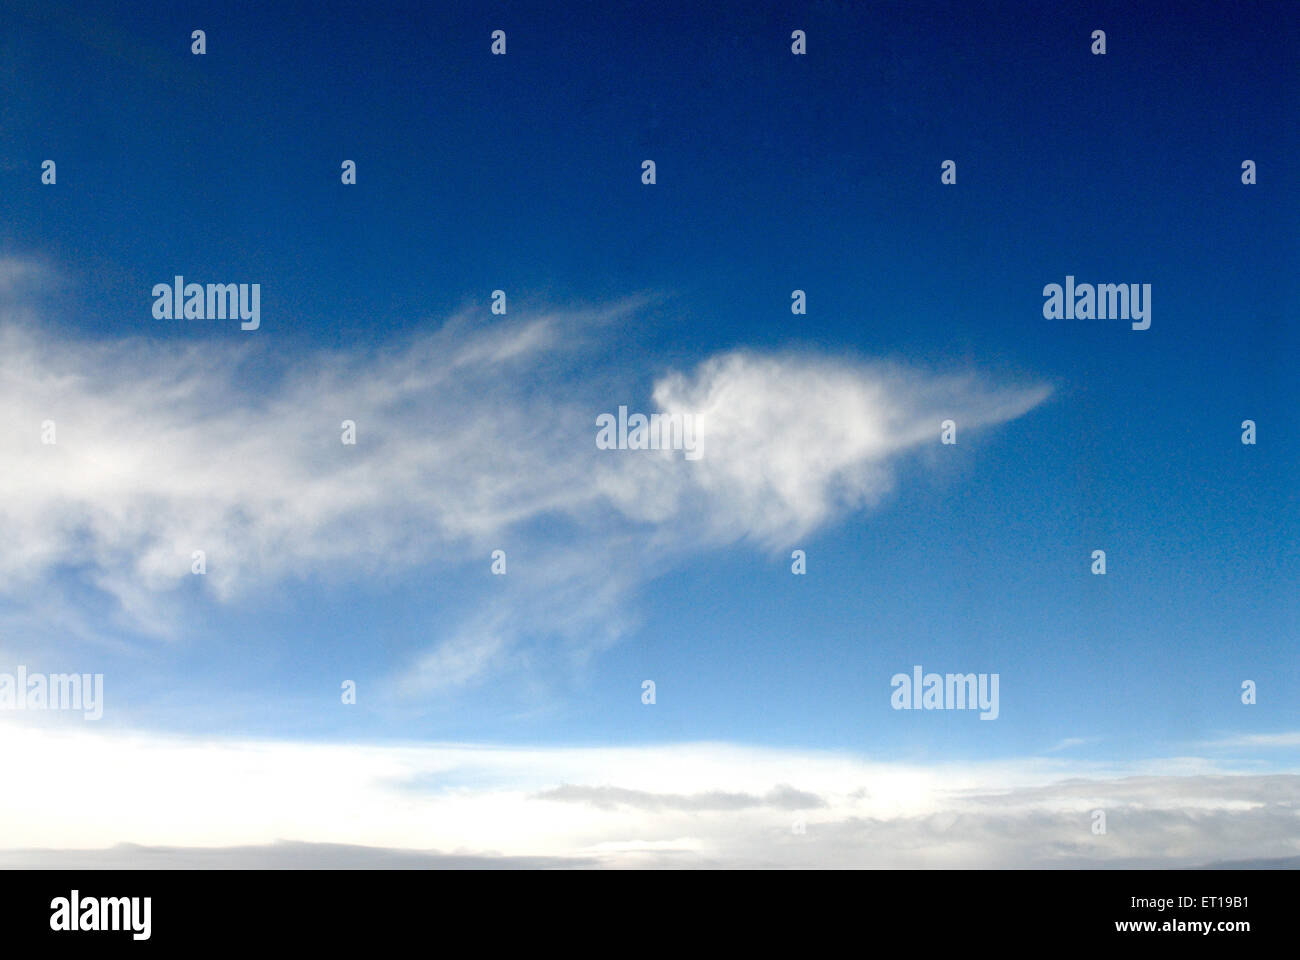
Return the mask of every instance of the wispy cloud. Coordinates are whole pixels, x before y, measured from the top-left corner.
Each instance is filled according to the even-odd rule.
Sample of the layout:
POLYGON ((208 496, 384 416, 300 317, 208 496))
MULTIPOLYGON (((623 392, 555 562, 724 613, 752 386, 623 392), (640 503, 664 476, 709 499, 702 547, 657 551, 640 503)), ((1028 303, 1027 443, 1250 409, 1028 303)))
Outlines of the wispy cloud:
POLYGON ((1215 740, 1203 741, 1197 745, 1203 748, 1226 748, 1230 749, 1259 748, 1263 749, 1293 747, 1300 746, 1300 731, 1276 732, 1278 733, 1236 735, 1215 740))
MULTIPOLYGON (((860 362, 809 354, 762 355, 742 350, 709 359, 691 373, 670 373, 655 383, 654 400, 665 412, 693 412, 698 418, 704 455, 678 489, 698 505, 697 495, 705 495, 697 514, 680 501, 671 504, 672 513, 688 512, 713 539, 726 542, 750 536, 769 548, 784 546, 852 510, 876 504, 894 483, 898 455, 926 444, 938 444, 940 423, 950 417, 964 430, 1015 419, 1043 401, 1050 391, 1044 386, 995 386, 974 375, 936 375, 888 364, 860 362)), ((644 488, 634 488, 638 500, 646 503, 644 488)))
MULTIPOLYGON (((403 672, 401 691, 462 687, 511 662, 523 638, 561 638, 579 657, 617 641, 633 623, 637 587, 693 554, 742 541, 775 550, 880 500, 895 483, 906 452, 938 442, 939 422, 952 417, 965 430, 1017 417, 1045 399, 1045 386, 1000 386, 970 372, 958 376, 808 353, 726 352, 685 371, 647 369, 599 355, 600 340, 637 321, 645 301, 632 300, 599 308, 523 311, 507 320, 458 315, 433 332, 375 347, 278 355, 270 337, 202 342, 69 340, 34 324, 0 319, 0 452, 8 468, 0 475, 0 584, 18 619, 38 584, 44 614, 74 619, 84 605, 58 599, 89 587, 113 602, 119 627, 138 634, 173 635, 193 550, 205 551, 207 603, 220 604, 269 591, 282 581, 309 577, 377 581, 409 570, 486 566, 490 550, 509 547, 511 587, 484 609, 467 609, 460 621, 437 625, 430 650, 403 672), (625 403, 649 375, 649 411, 696 415, 704 456, 693 462, 663 451, 598 451, 594 418, 625 403), (356 446, 340 443, 345 419, 356 423, 356 446), (40 442, 45 421, 53 422, 57 443, 40 442)), ((36 268, 12 261, 0 269, 0 278, 36 268)))

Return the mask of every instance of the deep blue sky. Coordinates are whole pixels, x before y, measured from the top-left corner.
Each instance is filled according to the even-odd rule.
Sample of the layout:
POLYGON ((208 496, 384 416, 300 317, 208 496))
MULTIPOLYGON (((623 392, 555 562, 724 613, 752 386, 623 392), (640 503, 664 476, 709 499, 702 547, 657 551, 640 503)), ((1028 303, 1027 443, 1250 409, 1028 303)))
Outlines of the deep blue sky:
POLYGON ((193 641, 118 665, 135 723, 193 729, 359 736, 617 743, 708 738, 850 748, 878 756, 1024 755, 1070 737, 1102 738, 1084 749, 1093 758, 1140 756, 1150 746, 1296 726, 1297 213, 1297 15, 1294 3, 1120 4, 747 4, 731 13, 665 4, 280 5, 140 5, 5 3, 0 112, 0 243, 7 254, 43 258, 69 280, 47 300, 45 322, 79 338, 242 338, 237 324, 169 325, 151 318, 149 287, 173 276, 262 282, 262 336, 278 351, 379 344, 425 328, 501 286, 514 304, 599 302, 642 293, 658 298, 651 326, 623 334, 645 360, 640 390, 668 363, 689 365, 722 349, 798 346, 1030 378, 1054 385, 1052 399, 935 469, 909 469, 885 504, 809 539, 810 576, 790 577, 787 559, 742 546, 698 557, 635 599, 645 625, 564 683, 542 712, 492 684, 404 721, 362 704, 341 726, 334 696, 341 660, 364 686, 427 641, 427 622, 492 590, 478 567, 432 585, 417 575, 341 598, 305 583, 195 621, 193 641), (888 709, 888 676, 912 666, 1002 673, 1002 719, 985 725, 964 714, 899 715, 888 709), (1044 321, 1041 288, 1072 273, 1080 281, 1152 284, 1152 329, 1133 333, 1123 321, 1044 321), (1246 713, 1234 691, 1245 678, 1259 682, 1261 703, 1246 713), (653 712, 635 696, 643 676, 660 684, 653 712), (1089 576, 1087 556, 1106 548, 1108 576, 1089 576), (808 291, 808 317, 790 315, 790 290, 808 291), (494 28, 508 31, 508 56, 487 54, 494 28), (807 30, 809 55, 790 55, 790 30, 807 30), (57 160, 58 186, 40 185, 39 163, 57 160), (358 162, 358 185, 340 186, 341 160, 358 162), (1238 442, 1244 418, 1259 423, 1258 446, 1238 442), (958 162, 957 186, 939 185, 940 162, 958 162), (189 54, 193 28, 207 30, 207 56, 189 54), (1107 56, 1089 54, 1091 30, 1107 31, 1107 56), (1240 184, 1242 160, 1257 161, 1259 184, 1240 184), (640 184, 641 160, 656 160, 658 184, 640 184))

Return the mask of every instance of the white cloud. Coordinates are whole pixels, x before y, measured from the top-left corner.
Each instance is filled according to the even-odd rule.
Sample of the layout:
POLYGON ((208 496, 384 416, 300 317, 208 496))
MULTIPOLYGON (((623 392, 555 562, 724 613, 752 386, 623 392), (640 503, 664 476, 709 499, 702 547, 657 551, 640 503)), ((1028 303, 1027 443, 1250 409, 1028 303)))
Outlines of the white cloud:
POLYGON ((875 504, 894 483, 893 460, 898 454, 926 443, 938 444, 941 421, 952 417, 963 431, 1016 418, 1047 398, 1047 387, 993 387, 972 376, 937 376, 886 364, 870 364, 810 355, 760 355, 743 351, 713 357, 690 374, 671 373, 655 383, 654 398, 661 411, 692 413, 698 418, 703 457, 693 465, 683 496, 704 492, 709 530, 721 541, 751 537, 772 548, 790 543, 850 510, 875 504))
MULTIPOLYGON (((0 745, 12 787, 0 797, 0 849, 101 850, 122 842, 157 847, 244 848, 287 841, 291 858, 313 856, 294 845, 329 844, 383 848, 397 865, 410 865, 398 852, 435 851, 460 857, 539 857, 619 866, 639 864, 927 867, 1022 866, 1170 866, 1300 855, 1300 776, 1237 774, 1230 767, 1167 761, 1156 776, 1144 764, 1106 765, 1035 759, 927 766, 875 762, 840 752, 756 748, 714 743, 618 748, 509 747, 463 744, 404 746, 184 738, 69 728, 42 728, 0 722, 0 745), (1107 834, 1093 835, 1091 811, 1107 811, 1107 834)), ((64 862, 71 856, 9 854, 0 863, 64 862)), ((355 862, 356 850, 320 850, 327 862, 355 862)), ((245 850, 243 864, 276 858, 274 852, 245 850)))
POLYGON ((45 264, 29 258, 0 258, 0 297, 24 298, 29 299, 41 289, 63 283, 60 275, 45 264))
MULTIPOLYGON (((23 598, 37 595, 43 614, 74 622, 85 606, 70 599, 86 583, 117 604, 126 631, 170 637, 180 618, 173 604, 189 581, 192 551, 206 551, 208 572, 202 583, 215 604, 262 593, 291 578, 379 579, 407 571, 480 565, 486 575, 490 550, 510 546, 510 587, 486 609, 467 610, 461 621, 438 625, 436 642, 405 686, 462 686, 509 662, 523 638, 560 638, 578 658, 617 640, 634 620, 637 587, 691 553, 745 540, 773 549, 878 501, 896 481, 900 454, 937 442, 940 419, 952 417, 963 431, 1017 417, 1046 397, 1045 387, 1000 387, 974 375, 952 376, 808 354, 725 353, 687 372, 667 371, 655 378, 649 412, 694 412, 700 419, 704 458, 694 462, 663 452, 597 450, 595 416, 637 402, 632 386, 651 372, 595 356, 620 323, 634 323, 640 301, 600 309, 544 311, 508 320, 459 315, 436 331, 382 347, 279 355, 283 342, 269 333, 205 341, 75 341, 0 315, 0 460, 0 586, 21 619, 23 598), (341 421, 357 422, 357 446, 340 443, 341 421), (56 423, 57 445, 39 442, 45 420, 56 423), (539 533, 538 521, 562 525, 563 536, 539 533)), ((22 277, 27 267, 10 261, 0 276, 22 277)), ((93 631, 98 619, 82 615, 78 632, 93 631)))

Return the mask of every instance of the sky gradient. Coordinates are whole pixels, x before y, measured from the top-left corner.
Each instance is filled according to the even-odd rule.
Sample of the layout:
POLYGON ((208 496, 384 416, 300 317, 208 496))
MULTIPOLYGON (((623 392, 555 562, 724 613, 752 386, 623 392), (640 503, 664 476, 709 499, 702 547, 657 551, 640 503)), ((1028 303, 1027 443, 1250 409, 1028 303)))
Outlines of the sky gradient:
POLYGON ((38 770, 102 754, 104 809, 91 817, 50 779, 16 798, 0 847, 233 846, 288 841, 591 861, 907 865, 1182 863, 1298 855, 1297 562, 1297 43, 1294 5, 991 4, 747 4, 730 12, 627 4, 253 8, 200 4, 166 11, 3 3, 0 233, 0 670, 104 673, 104 718, 0 711, 0 736, 38 770), (704 458, 595 448, 596 416, 619 409, 701 412, 704 458), (891 709, 891 676, 924 670, 1000 675, 1000 715, 891 709), (261 322, 155 319, 150 290, 179 274, 188 281, 261 284, 261 322), (1045 320, 1043 286, 1077 282, 1151 284, 1151 329, 1114 319, 1045 320), (213 812, 168 819, 139 804, 155 769, 192 764, 213 812), (1119 837, 1090 834, 1088 812, 1099 807, 1153 818, 1119 837), (354 797, 302 812, 336 769, 355 770, 354 797), (507 31, 507 55, 490 55, 491 30, 507 31), (208 552, 208 574, 190 574, 194 549, 208 552), (807 31, 807 55, 791 55, 793 29, 807 31), (207 53, 191 55, 191 30, 206 30, 207 53), (344 419, 357 422, 356 446, 339 443, 344 419), (1106 55, 1089 53, 1094 29, 1107 31, 1106 55), (44 420, 58 423, 57 445, 39 442, 44 420), (806 551, 807 574, 791 574, 791 551, 806 551))

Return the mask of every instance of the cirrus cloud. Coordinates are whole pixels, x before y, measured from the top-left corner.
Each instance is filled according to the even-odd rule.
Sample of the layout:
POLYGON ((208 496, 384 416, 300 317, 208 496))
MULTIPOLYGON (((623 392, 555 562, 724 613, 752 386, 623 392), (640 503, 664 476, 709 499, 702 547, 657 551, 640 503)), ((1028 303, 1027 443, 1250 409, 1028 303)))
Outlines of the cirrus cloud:
MULTIPOLYGON (((195 549, 207 554, 206 603, 221 605, 306 577, 377 581, 410 570, 460 568, 506 542, 532 562, 510 568, 511 592, 436 629, 427 653, 404 669, 400 687, 408 692, 467 685, 510 662, 523 638, 559 638, 583 656, 615 642, 635 625, 634 600, 640 585, 692 555, 743 541, 771 551, 879 502, 897 481, 907 452, 938 442, 939 420, 953 418, 963 430, 1006 422, 1043 402, 1046 386, 1000 385, 974 373, 947 374, 812 353, 729 350, 682 371, 610 362, 600 349, 645 312, 644 299, 604 307, 536 310, 489 323, 463 312, 434 330, 372 347, 277 351, 271 333, 197 342, 136 337, 90 341, 55 335, 9 306, 0 318, 0 454, 0 584, 13 616, 38 592, 44 618, 59 620, 57 597, 88 589, 109 600, 127 634, 172 636, 195 549), (644 404, 649 411, 695 415, 705 455, 691 462, 670 451, 599 451, 594 443, 596 415, 636 402, 633 387, 649 373, 653 386, 644 404), (343 421, 356 423, 356 446, 339 442, 343 421), (40 442, 47 421, 56 429, 56 444, 40 442)), ((20 278, 35 269, 11 260, 0 274, 20 278)))

